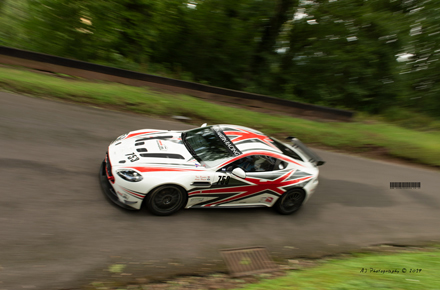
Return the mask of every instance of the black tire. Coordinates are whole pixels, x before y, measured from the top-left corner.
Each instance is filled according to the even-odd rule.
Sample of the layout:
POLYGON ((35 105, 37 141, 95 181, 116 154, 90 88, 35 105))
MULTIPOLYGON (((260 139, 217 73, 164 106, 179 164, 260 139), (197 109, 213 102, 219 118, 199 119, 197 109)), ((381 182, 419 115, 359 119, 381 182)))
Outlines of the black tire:
POLYGON ((184 206, 187 199, 187 193, 181 188, 177 186, 173 185, 164 185, 155 189, 148 194, 147 207, 152 214, 160 216, 164 216, 173 214, 178 211, 184 206))
POLYGON ((306 196, 304 190, 297 188, 298 189, 293 189, 287 192, 286 192, 279 198, 274 207, 277 212, 284 215, 288 215, 293 213, 299 210, 302 205, 306 196))

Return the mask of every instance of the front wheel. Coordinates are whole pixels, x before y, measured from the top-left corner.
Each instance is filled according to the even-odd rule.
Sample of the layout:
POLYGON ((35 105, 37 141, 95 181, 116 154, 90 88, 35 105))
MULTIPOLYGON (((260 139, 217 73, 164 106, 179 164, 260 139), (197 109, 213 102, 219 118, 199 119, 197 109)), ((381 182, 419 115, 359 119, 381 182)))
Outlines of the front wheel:
POLYGON ((288 215, 293 213, 297 211, 301 206, 306 196, 305 192, 301 189, 293 189, 287 192, 286 192, 279 198, 274 207, 277 212, 284 215, 288 215))
POLYGON ((149 211, 155 215, 164 216, 173 214, 179 210, 183 207, 186 200, 186 192, 182 189, 176 186, 172 185, 163 185, 153 190, 148 196, 147 207, 149 211))

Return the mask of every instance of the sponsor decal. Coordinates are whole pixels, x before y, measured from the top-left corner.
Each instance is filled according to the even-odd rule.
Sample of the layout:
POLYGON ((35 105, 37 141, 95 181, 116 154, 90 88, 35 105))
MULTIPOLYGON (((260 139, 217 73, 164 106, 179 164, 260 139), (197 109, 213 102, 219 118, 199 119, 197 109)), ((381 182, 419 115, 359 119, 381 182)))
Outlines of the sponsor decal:
POLYGON ((210 180, 210 177, 208 176, 195 176, 195 180, 198 181, 206 181, 210 180))
POLYGON ((157 143, 160 150, 165 151, 167 150, 167 148, 165 144, 164 144, 162 140, 156 140, 157 143))
POLYGON ((237 156, 242 154, 242 152, 238 150, 238 148, 233 144, 232 143, 220 129, 216 127, 213 127, 213 128, 217 135, 224 143, 229 150, 233 155, 237 156))
POLYGON ((263 196, 260 200, 261 203, 272 203, 273 199, 273 197, 271 197, 263 196))

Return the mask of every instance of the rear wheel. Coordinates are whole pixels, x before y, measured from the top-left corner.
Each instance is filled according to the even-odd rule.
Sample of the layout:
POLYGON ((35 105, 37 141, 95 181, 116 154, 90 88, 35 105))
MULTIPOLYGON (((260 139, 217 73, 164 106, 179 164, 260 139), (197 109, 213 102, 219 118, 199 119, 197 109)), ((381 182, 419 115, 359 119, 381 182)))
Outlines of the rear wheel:
POLYGON ((293 189, 289 191, 284 193, 278 200, 274 207, 277 212, 281 214, 286 215, 291 214, 299 210, 306 196, 304 190, 300 189, 293 189))
POLYGON ((147 208, 153 214, 162 216, 169 215, 173 214, 179 210, 183 207, 186 200, 186 192, 179 187, 172 185, 163 185, 153 190, 148 196, 147 208))

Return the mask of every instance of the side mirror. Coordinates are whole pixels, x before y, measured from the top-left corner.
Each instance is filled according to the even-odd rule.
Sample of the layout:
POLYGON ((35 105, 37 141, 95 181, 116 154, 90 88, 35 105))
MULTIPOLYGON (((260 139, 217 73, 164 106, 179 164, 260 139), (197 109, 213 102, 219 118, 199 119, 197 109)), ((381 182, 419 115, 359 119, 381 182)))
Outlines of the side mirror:
POLYGON ((236 168, 233 170, 232 169, 232 174, 234 174, 234 175, 243 179, 247 178, 246 177, 246 174, 244 170, 238 167, 236 168))

